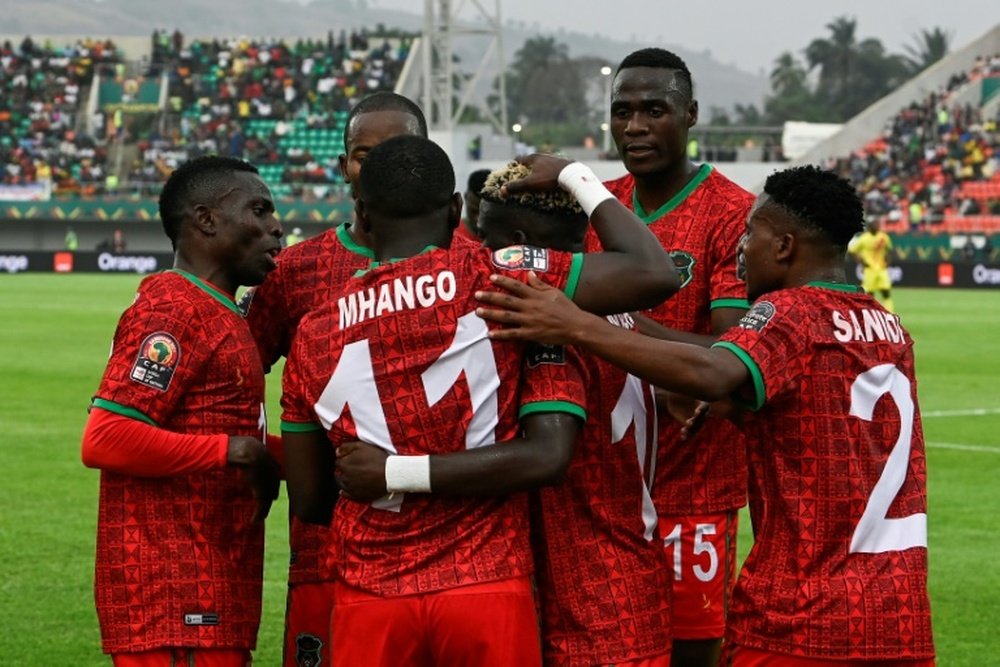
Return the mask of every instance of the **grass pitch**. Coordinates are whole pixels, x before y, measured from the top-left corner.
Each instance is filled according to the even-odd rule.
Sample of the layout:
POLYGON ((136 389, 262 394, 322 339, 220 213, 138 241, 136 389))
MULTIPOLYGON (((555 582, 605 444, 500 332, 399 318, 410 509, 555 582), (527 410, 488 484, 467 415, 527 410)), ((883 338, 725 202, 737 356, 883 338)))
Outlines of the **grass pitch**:
MULTIPOLYGON (((101 653, 92 589, 98 472, 85 469, 79 461, 79 443, 90 398, 100 381, 118 316, 131 302, 140 278, 135 276, 21 274, 0 276, 0 456, 5 483, 0 484, 0 573, 0 663, 7 665, 109 665, 101 653)), ((896 303, 917 345, 918 385, 928 448, 931 593, 940 666, 983 665, 1000 653, 1000 606, 996 602, 1000 573, 993 560, 1000 547, 996 516, 1000 516, 1000 494, 995 487, 1000 465, 1000 355, 996 354, 995 332, 1000 329, 1000 291, 897 290, 896 303)), ((255 663, 267 666, 280 664, 287 558, 287 505, 283 498, 272 510, 268 526, 264 610, 255 663)), ((277 424, 280 370, 269 377, 270 424, 277 424)), ((742 521, 741 553, 749 547, 748 521, 742 521)))

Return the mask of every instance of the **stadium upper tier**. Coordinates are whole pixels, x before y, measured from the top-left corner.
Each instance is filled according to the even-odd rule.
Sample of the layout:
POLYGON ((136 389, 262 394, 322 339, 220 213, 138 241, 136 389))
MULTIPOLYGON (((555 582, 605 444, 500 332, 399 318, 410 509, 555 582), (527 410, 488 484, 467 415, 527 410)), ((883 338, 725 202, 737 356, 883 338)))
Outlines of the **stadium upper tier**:
MULTIPOLYGON (((82 40, 62 48, 25 38, 18 47, 6 42, 0 49, 0 175, 9 195, 12 186, 46 186, 56 197, 135 196, 153 198, 169 172, 185 159, 208 153, 240 156, 256 164, 278 199, 301 202, 337 202, 347 196, 338 163, 345 123, 352 104, 370 92, 393 89, 410 52, 410 37, 375 37, 363 32, 296 41, 239 38, 185 41, 182 35, 157 31, 147 56, 126 62, 111 40, 82 40)), ((1000 231, 1000 134, 997 129, 1000 106, 1000 55, 981 55, 942 75, 943 62, 873 106, 882 114, 875 125, 870 109, 845 125, 845 131, 832 140, 841 150, 811 157, 851 178, 863 194, 869 215, 883 217, 889 231, 1000 231), (934 79, 933 87, 918 82, 934 79)))

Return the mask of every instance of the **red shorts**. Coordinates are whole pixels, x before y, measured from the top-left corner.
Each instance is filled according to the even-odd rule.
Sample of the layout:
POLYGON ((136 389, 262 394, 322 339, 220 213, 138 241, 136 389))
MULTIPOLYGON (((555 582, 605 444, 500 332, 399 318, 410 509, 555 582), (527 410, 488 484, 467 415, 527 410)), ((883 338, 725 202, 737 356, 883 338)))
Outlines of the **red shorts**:
POLYGON ((673 574, 673 638, 681 640, 721 639, 724 635, 726 615, 734 581, 736 557, 737 514, 736 510, 725 513, 676 517, 659 517, 659 529, 673 574))
POLYGON ((114 667, 249 667, 252 662, 250 650, 232 649, 169 648, 133 653, 116 653, 111 656, 114 667))
POLYGON ((380 597, 339 583, 335 585, 336 606, 332 615, 333 658, 331 664, 382 667, 447 665, 457 667, 541 667, 541 658, 538 622, 528 576, 467 586, 427 594, 390 598, 380 597))
POLYGON ((840 660, 808 658, 770 652, 738 646, 733 646, 727 650, 728 656, 723 663, 728 667, 843 667, 849 665, 853 667, 934 667, 935 663, 934 659, 869 661, 861 660, 840 660))
POLYGON ((330 619, 333 607, 335 585, 331 582, 289 584, 286 606, 284 667, 312 667, 331 664, 329 643, 330 629, 330 619))

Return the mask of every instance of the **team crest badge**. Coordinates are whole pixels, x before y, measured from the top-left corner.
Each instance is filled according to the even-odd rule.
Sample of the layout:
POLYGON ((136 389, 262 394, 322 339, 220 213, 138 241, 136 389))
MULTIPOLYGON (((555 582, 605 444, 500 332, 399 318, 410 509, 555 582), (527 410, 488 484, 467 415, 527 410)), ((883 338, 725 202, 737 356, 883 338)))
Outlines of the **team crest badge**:
POLYGON ((167 390, 180 357, 180 348, 175 338, 164 332, 157 332, 146 337, 140 346, 139 353, 130 374, 130 378, 136 382, 163 391, 167 390))
POLYGON ((762 301, 754 304, 740 320, 738 326, 741 328, 760 332, 768 323, 776 313, 776 309, 772 302, 762 301))
POLYGON ((531 270, 543 272, 548 270, 548 251, 543 248, 522 245, 520 246, 511 246, 495 251, 492 256, 492 261, 497 267, 515 270, 531 270))
POLYGON ((683 288, 693 280, 693 268, 696 263, 695 257, 686 251, 671 251, 669 254, 673 261, 676 270, 680 278, 681 283, 679 288, 683 288))
POLYGON ((297 667, 318 667, 322 661, 320 651, 324 643, 317 637, 311 634, 301 633, 296 636, 296 663, 297 667))

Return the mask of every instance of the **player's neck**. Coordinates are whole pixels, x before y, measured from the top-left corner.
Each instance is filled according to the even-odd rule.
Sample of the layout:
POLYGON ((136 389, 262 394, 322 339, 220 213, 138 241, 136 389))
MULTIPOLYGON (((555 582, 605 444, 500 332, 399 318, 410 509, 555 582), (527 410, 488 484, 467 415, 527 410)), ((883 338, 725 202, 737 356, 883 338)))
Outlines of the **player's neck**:
POLYGON ((434 229, 432 234, 421 228, 420 224, 412 224, 406 231, 398 229, 386 236, 385 241, 377 237, 373 237, 372 249, 378 262, 386 262, 415 256, 423 252, 429 247, 445 248, 450 246, 452 237, 453 229, 446 227, 434 229))
POLYGON ((346 228, 348 235, 354 242, 363 247, 368 248, 372 248, 372 240, 370 235, 363 231, 360 225, 356 221, 347 224, 346 228))
POLYGON ((685 159, 677 165, 664 170, 649 174, 634 176, 635 182, 635 194, 644 211, 648 213, 655 211, 666 203, 676 195, 696 176, 700 169, 700 165, 696 165, 685 159))
POLYGON ((841 284, 847 284, 847 276, 843 266, 822 263, 817 261, 816 263, 809 263, 797 270, 791 270, 786 278, 786 287, 799 287, 814 282, 841 284))

